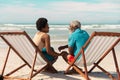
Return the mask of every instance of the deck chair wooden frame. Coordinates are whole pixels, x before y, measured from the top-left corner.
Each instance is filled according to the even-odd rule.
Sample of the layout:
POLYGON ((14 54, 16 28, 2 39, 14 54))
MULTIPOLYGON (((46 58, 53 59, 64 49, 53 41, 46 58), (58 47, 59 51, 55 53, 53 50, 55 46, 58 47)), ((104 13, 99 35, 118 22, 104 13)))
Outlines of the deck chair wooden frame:
MULTIPOLYGON (((91 80, 90 79, 88 75, 88 73, 92 72, 94 69, 96 67, 103 71, 105 73, 113 80, 120 80, 120 73, 117 60, 114 47, 120 42, 120 33, 110 32, 93 32, 92 34, 86 43, 82 48, 78 54, 79 55, 75 56, 75 60, 73 62, 69 63, 69 67, 66 69, 65 73, 67 73, 68 72, 70 68, 74 68, 79 74, 87 80, 91 80), (117 37, 109 47, 110 48, 108 48, 102 52, 102 54, 98 60, 93 62, 92 65, 93 63, 93 67, 92 68, 88 70, 87 65, 87 60, 86 62, 87 57, 86 59, 87 51, 86 52, 87 49, 85 48, 90 48, 89 45, 93 43, 92 42, 93 38, 97 36, 100 37, 109 37, 107 38, 112 37, 114 37, 112 38, 117 37), (117 76, 117 78, 113 77, 112 74, 111 74, 100 66, 99 64, 110 52, 111 50, 113 54, 113 58, 115 65, 117 76), (79 69, 78 65, 80 64, 75 65, 77 64, 75 64, 80 55, 82 55, 82 57, 80 59, 84 68, 84 71, 81 71, 81 69, 79 69)), ((100 48, 101 44, 100 46, 99 44, 99 50, 100 48)), ((97 43, 93 44, 95 43, 92 44, 95 45, 97 43)), ((90 54, 92 55, 92 51, 90 54)), ((95 46, 94 49, 95 51, 95 46)), ((91 47, 93 47, 92 45, 91 47)), ((94 59, 94 56, 93 57, 94 59)))
MULTIPOLYGON (((43 55, 39 49, 34 43, 27 33, 24 31, 2 31, 4 32, 0 32, 0 36, 3 40, 9 47, 5 61, 3 66, 2 73, 1 75, 5 77, 3 78, 9 78, 13 79, 15 78, 11 78, 10 75, 11 75, 20 69, 26 66, 27 66, 31 69, 29 77, 25 79, 23 78, 16 78, 19 80, 30 80, 36 75, 41 72, 41 71, 47 67, 47 65, 49 65, 43 55), (33 62, 31 64, 27 61, 28 60, 23 57, 25 56, 22 56, 20 52, 19 52, 17 48, 16 50, 15 44, 13 47, 13 45, 9 40, 7 36, 22 36, 26 39, 30 47, 31 46, 33 47, 30 49, 34 49, 33 58, 31 61, 33 62), (11 49, 12 50, 20 57, 20 59, 25 63, 21 65, 17 68, 6 74, 4 74, 4 72, 6 68, 6 66, 10 53, 11 49), (34 69, 35 67, 36 62, 38 61, 39 64, 40 61, 36 59, 38 58, 40 58, 38 57, 42 58, 44 65, 45 66, 41 65, 38 66, 42 66, 40 69, 36 70, 34 69)), ((22 42, 21 41, 20 45, 22 43, 22 42)), ((25 45, 24 49, 26 47, 25 45)), ((28 53, 27 53, 28 55, 30 54, 28 53)), ((12 38, 14 37, 10 37, 12 38)), ((17 41, 17 37, 16 38, 17 41)), ((22 41, 24 42, 24 40, 22 41)), ((19 44, 19 42, 17 43, 19 44)), ((24 44, 26 43, 23 43, 24 44)))

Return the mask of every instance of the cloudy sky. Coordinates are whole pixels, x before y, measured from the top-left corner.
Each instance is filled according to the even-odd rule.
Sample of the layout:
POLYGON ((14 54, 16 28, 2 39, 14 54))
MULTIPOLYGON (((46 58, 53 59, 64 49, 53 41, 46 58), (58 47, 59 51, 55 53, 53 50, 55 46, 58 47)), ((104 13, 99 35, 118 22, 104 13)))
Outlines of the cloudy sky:
POLYGON ((94 24, 92 23, 99 24, 105 23, 108 24, 120 24, 120 0, 0 0, 0 23, 35 23, 36 20, 40 17, 46 17, 49 21, 50 24, 66 24, 70 22, 72 20, 76 20, 76 19, 80 21, 85 24, 94 24))

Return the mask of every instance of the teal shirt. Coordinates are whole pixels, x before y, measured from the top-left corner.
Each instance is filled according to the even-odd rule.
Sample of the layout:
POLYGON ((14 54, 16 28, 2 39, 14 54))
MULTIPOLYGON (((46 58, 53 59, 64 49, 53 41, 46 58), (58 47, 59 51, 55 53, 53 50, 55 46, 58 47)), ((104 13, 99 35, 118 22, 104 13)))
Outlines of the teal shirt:
POLYGON ((68 42, 68 46, 73 48, 74 54, 74 56, 76 56, 84 44, 85 44, 89 37, 89 34, 85 31, 80 29, 76 29, 74 32, 69 35, 68 42))

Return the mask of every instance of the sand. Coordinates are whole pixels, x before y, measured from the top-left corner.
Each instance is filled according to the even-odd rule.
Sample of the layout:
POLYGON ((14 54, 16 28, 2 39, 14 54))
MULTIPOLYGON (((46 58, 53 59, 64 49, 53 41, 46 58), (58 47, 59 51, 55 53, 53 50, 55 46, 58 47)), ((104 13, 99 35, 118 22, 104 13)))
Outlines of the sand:
MULTIPOLYGON (((54 74, 46 72, 42 72, 37 75, 32 79, 34 80, 86 80, 78 74, 74 74, 76 73, 69 75, 65 75, 64 72, 68 66, 68 64, 61 58, 63 57, 59 57, 57 61, 54 64, 54 66, 58 71, 59 72, 54 74)), ((107 70, 115 76, 117 76, 116 73, 116 72, 113 60, 112 54, 111 54, 107 56, 106 57, 100 64, 101 65, 107 70)), ((11 52, 8 64, 7 65, 6 72, 10 70, 12 70, 12 68, 14 68, 18 66, 23 63, 14 53, 15 52, 11 52)), ((92 73, 89 73, 89 78, 90 76, 91 80, 112 80, 109 77, 100 70, 97 68, 95 68, 92 73)), ((2 70, 3 64, 5 60, 6 52, 4 46, 1 48, 0 49, 0 73, 2 70)), ((23 68, 20 72, 19 70, 15 75, 12 76, 17 77, 24 77, 28 76, 30 69, 27 67, 23 68)), ((120 49, 119 51, 118 47, 116 47, 117 52, 116 52, 118 64, 119 64, 119 69, 120 67, 120 49)), ((54 50, 58 51, 57 49, 54 50)), ((58 47, 57 45, 56 47, 58 47)))

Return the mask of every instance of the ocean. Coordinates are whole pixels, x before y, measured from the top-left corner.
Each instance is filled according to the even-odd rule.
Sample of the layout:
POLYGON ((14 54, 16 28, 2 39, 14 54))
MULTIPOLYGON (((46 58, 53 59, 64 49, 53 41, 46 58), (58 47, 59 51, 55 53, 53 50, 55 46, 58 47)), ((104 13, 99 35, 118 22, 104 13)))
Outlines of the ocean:
MULTIPOLYGON (((49 30, 50 29, 48 34, 51 36, 51 45, 55 47, 58 47, 59 45, 63 45, 67 44, 68 39, 69 31, 68 29, 69 25, 60 25, 56 24, 52 25, 50 23, 49 28, 50 26, 49 30)), ((89 34, 90 36, 92 32, 96 31, 100 31, 115 32, 120 32, 120 24, 113 25, 111 24, 93 24, 89 25, 82 25, 81 29, 86 30, 89 34)), ((36 29, 36 28, 35 24, 0 24, 0 31, 7 30, 24 30, 28 33, 31 38, 33 38, 37 30, 36 29)), ((0 44, 2 43, 1 41, 0 44)))

